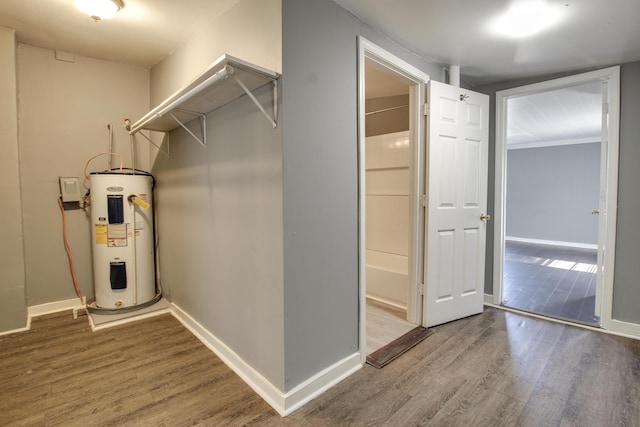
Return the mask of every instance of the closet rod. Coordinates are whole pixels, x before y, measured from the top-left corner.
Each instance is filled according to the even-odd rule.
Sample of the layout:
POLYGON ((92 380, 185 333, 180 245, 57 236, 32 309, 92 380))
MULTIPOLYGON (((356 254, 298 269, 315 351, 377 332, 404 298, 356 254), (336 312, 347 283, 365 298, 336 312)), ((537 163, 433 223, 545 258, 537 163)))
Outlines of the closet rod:
POLYGON ((407 105, 403 105, 377 110, 372 111, 368 112, 365 113, 365 116, 379 113, 386 112, 398 109, 403 108, 409 107, 408 103, 407 105))
POLYGON ((223 68, 208 78, 203 82, 165 106, 160 105, 157 111, 152 111, 135 123, 134 126, 129 129, 129 134, 134 134, 149 123, 163 116, 168 112, 171 111, 180 105, 185 101, 196 95, 217 82, 225 79, 234 73, 234 68, 230 65, 225 65, 223 68))

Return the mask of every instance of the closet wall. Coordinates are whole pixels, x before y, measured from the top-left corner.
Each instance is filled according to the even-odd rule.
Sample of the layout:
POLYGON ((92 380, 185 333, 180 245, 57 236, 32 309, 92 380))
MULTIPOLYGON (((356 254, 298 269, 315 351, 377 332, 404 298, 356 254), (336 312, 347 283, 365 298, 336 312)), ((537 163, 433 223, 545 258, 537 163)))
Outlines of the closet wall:
POLYGON ((398 95, 370 99, 366 100, 366 219, 366 283, 367 297, 389 304, 406 309, 408 301, 408 259, 409 237, 409 119, 409 95, 398 95))
MULTIPOLYGON (((284 391, 283 248, 282 151, 282 115, 279 128, 275 130, 247 96, 242 96, 207 115, 207 148, 200 145, 182 129, 172 132, 170 138, 170 157, 155 153, 153 170, 158 184, 159 265, 164 293, 182 311, 240 359, 239 363, 263 377, 276 388, 284 391)), ((154 106, 200 74, 220 56, 226 53, 278 73, 281 69, 281 0, 241 0, 192 37, 188 42, 151 70, 151 96, 154 106)), ((272 93, 268 85, 254 92, 264 108, 271 113, 272 93)), ((197 120, 190 125, 199 126, 197 120)))

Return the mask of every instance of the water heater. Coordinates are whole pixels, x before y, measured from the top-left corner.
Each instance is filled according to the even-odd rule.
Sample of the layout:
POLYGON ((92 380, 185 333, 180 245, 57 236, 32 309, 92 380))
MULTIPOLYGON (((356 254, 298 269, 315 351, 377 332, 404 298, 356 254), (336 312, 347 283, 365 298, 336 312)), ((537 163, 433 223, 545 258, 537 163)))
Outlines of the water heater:
POLYGON ((149 173, 136 171, 111 171, 90 174, 92 241, 95 297, 97 309, 116 310, 146 306, 153 302, 156 297, 153 209, 153 178, 149 173))

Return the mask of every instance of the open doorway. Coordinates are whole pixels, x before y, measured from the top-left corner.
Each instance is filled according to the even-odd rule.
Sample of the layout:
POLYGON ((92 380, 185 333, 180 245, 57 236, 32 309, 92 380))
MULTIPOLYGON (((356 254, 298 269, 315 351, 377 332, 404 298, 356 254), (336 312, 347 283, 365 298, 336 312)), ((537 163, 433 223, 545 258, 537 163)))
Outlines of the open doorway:
POLYGON ((602 82, 594 81, 507 99, 507 171, 506 175, 505 246, 503 300, 505 306, 595 326, 600 324, 595 308, 598 235, 598 208, 599 204, 602 126, 602 82))
POLYGON ((421 106, 425 103, 425 84, 429 78, 426 74, 361 37, 359 42, 359 155, 359 237, 360 351, 363 364, 369 353, 401 336, 422 322, 422 305, 418 285, 422 272, 422 239, 424 223, 424 213, 420 206, 419 196, 424 190, 424 129, 425 121, 421 106))
POLYGON ((365 112, 366 228, 366 290, 367 336, 366 353, 370 354, 415 328, 416 324, 408 320, 410 215, 409 210, 411 140, 409 130, 409 84, 396 74, 370 59, 365 59, 365 112))
POLYGON ((613 277, 617 188, 619 69, 615 67, 498 92, 496 96, 496 187, 494 261, 494 303, 547 316, 594 326, 605 326, 610 320, 613 277))

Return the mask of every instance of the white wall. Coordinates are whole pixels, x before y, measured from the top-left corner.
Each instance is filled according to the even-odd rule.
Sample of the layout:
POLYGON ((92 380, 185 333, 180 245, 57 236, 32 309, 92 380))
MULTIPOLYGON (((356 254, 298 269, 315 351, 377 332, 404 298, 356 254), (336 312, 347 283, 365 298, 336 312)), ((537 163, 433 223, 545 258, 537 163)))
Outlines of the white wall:
POLYGON ((367 296, 398 306, 406 308, 408 301, 408 264, 409 230, 409 131, 366 137, 366 184, 367 222, 366 226, 367 296))
POLYGON ((282 71, 281 40, 281 0, 240 0, 237 4, 217 18, 209 25, 192 36, 190 40, 152 68, 151 75, 151 104, 153 107, 187 84, 195 77, 201 73, 221 55, 228 54, 279 73, 282 71))
MULTIPOLYGON (((23 44, 18 45, 18 76, 20 171, 23 212, 27 297, 29 306, 75 298, 75 293, 62 240, 61 217, 57 202, 59 192, 58 176, 82 176, 85 163, 91 156, 108 150, 107 124, 112 123, 114 130, 114 151, 124 154, 125 166, 130 166, 130 147, 128 135, 123 127, 123 118, 142 116, 149 108, 149 70, 76 55, 73 63, 56 60, 54 51, 23 44)), ((89 217, 81 209, 67 212, 69 238, 80 287, 87 296, 93 296, 89 217)), ((138 147, 138 168, 148 168, 148 148, 138 147)), ((105 170, 108 164, 105 157, 92 162, 88 171, 105 170)))
POLYGON ((22 208, 20 194, 20 186, 18 154, 16 71, 16 44, 14 30, 0 27, 0 95, 0 164, 0 197, 2 201, 2 208, 0 212, 0 332, 25 327, 27 314, 25 287, 24 254, 22 228, 22 208))

